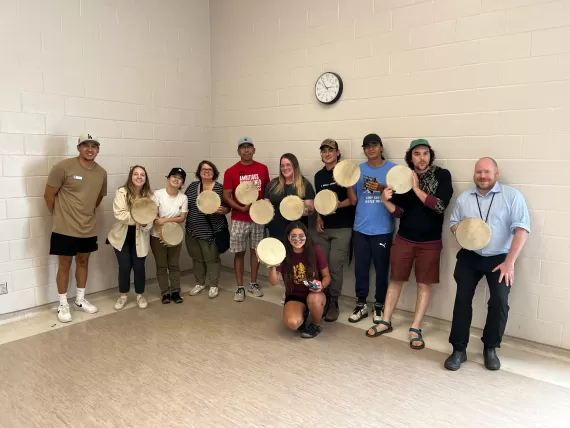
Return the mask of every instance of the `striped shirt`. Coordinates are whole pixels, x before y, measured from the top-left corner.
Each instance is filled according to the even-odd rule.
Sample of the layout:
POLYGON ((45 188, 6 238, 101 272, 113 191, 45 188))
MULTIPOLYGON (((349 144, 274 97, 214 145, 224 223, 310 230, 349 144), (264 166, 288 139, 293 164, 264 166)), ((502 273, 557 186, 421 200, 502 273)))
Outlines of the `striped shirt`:
MULTIPOLYGON (((200 185, 200 181, 195 181, 189 185, 185 193, 188 199, 188 207, 189 211, 186 220, 186 234, 198 239, 209 241, 213 240, 213 230, 217 231, 227 226, 227 221, 224 214, 212 214, 207 216, 213 226, 211 227, 206 219, 206 215, 201 212, 196 205, 196 201, 198 194, 198 189, 200 185)), ((221 183, 215 182, 213 189, 220 197, 223 202, 223 189, 221 183)))

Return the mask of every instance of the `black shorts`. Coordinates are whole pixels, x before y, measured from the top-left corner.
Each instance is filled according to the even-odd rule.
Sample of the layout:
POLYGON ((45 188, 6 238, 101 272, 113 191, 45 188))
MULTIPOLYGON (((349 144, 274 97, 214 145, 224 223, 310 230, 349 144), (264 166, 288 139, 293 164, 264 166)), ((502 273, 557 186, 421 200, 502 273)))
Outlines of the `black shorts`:
POLYGON ((50 240, 50 255, 67 256, 74 256, 80 253, 90 253, 98 250, 98 240, 97 236, 85 238, 79 238, 52 232, 50 240))
POLYGON ((285 304, 290 301, 294 301, 299 302, 305 304, 306 307, 307 305, 307 297, 303 297, 292 295, 287 295, 284 303, 285 304))

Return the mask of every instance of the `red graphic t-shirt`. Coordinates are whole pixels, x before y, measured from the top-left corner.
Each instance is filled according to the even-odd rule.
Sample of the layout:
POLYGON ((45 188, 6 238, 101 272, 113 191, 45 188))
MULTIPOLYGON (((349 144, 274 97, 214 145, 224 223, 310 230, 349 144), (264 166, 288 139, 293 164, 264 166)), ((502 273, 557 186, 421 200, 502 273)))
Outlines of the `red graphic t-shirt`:
MULTIPOLYGON (((294 253, 292 261, 293 265, 292 270, 293 275, 289 277, 290 279, 288 284, 286 284, 286 294, 289 295, 305 298, 309 295, 310 291, 308 287, 304 285, 303 281, 308 280, 321 279, 320 271, 328 267, 328 263, 323 251, 319 245, 314 244, 313 246, 315 253, 315 261, 316 265, 313 269, 315 276, 314 278, 307 278, 307 266, 309 262, 303 253, 294 253)), ((282 273, 285 268, 285 260, 281 265, 276 268, 278 272, 282 273)))
MULTIPOLYGON (((223 185, 223 189, 231 189, 234 193, 238 185, 243 182, 252 182, 257 186, 258 192, 258 199, 262 199, 265 191, 265 188, 270 180, 267 166, 254 160, 251 165, 245 165, 240 162, 237 163, 225 171, 223 185)), ((231 218, 236 221, 253 222, 248 212, 244 212, 237 210, 232 210, 231 218)), ((239 202, 234 196, 234 200, 239 204, 239 202)))

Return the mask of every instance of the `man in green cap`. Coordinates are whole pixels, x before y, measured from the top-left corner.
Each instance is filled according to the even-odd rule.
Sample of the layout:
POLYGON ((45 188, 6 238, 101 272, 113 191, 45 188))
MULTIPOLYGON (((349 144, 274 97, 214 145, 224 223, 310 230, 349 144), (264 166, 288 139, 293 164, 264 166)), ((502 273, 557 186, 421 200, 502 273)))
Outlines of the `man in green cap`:
POLYGON ((412 267, 415 260, 415 276, 418 287, 415 317, 409 332, 410 347, 415 350, 425 347, 420 326, 429 304, 432 285, 439 283, 440 256, 442 248, 442 229, 445 210, 451 199, 453 192, 451 175, 448 170, 433 165, 435 154, 428 141, 424 139, 413 140, 405 155, 405 160, 412 172, 412 190, 404 194, 394 194, 390 185, 382 192, 382 199, 387 210, 395 217, 400 219, 398 232, 391 249, 390 278, 382 319, 367 331, 367 336, 375 337, 392 331, 391 318, 399 298, 404 282, 408 281, 412 267))

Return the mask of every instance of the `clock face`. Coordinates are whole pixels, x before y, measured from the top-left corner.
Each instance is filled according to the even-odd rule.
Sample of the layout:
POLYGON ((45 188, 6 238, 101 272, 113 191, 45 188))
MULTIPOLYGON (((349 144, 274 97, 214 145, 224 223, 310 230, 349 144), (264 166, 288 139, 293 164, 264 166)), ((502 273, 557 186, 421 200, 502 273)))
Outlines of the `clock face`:
POLYGON ((343 88, 343 84, 342 80, 338 74, 330 72, 324 72, 318 79, 315 86, 315 90, 316 98, 322 103, 327 104, 331 104, 337 101, 340 97, 342 93, 343 88))

